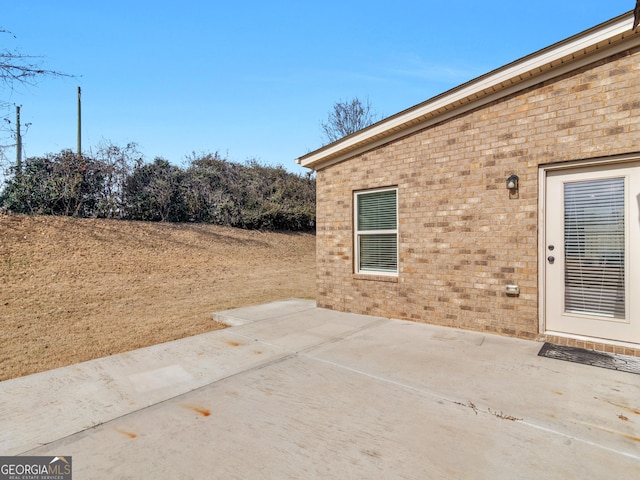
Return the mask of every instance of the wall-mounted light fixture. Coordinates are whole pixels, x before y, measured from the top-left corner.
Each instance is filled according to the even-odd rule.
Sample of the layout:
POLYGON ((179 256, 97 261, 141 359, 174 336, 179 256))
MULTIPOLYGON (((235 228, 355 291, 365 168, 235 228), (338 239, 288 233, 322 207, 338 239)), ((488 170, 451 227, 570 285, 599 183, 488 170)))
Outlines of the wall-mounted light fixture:
POLYGON ((517 190, 518 188, 519 177, 517 175, 513 174, 508 177, 506 181, 506 185, 507 189, 512 190, 517 190))

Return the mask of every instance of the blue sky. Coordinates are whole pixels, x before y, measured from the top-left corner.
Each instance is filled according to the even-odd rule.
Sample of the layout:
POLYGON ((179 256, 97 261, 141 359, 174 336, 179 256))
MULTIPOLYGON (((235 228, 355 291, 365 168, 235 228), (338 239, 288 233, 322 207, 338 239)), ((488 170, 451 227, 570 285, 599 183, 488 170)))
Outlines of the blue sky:
POLYGON ((3 48, 41 57, 43 67, 76 76, 72 78, 42 78, 35 87, 0 88, 1 100, 22 106, 22 124, 31 123, 23 138, 24 152, 29 157, 76 147, 77 86, 82 88, 83 150, 88 150, 105 141, 121 145, 136 141, 148 162, 159 156, 179 165, 188 154, 217 151, 236 162, 252 159, 303 173, 293 159, 322 146, 321 124, 335 102, 356 97, 369 100, 380 116, 390 116, 489 71, 633 9, 634 0, 565 0, 527 2, 483 1, 330 1, 316 2, 272 1, 162 1, 111 0, 106 2, 31 0, 3 2, 1 26, 18 37, 0 36, 3 48))

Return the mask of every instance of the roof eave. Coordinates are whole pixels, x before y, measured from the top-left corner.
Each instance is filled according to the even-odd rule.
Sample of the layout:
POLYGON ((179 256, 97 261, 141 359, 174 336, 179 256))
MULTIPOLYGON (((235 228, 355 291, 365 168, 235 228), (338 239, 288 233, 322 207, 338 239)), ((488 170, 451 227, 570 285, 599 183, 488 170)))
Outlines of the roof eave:
POLYGON ((640 34, 632 31, 633 13, 629 12, 488 73, 417 105, 298 158, 296 162, 302 166, 316 170, 335 164, 371 149, 446 119, 536 84, 549 78, 555 77, 612 54, 630 47, 630 43, 640 44, 640 34))

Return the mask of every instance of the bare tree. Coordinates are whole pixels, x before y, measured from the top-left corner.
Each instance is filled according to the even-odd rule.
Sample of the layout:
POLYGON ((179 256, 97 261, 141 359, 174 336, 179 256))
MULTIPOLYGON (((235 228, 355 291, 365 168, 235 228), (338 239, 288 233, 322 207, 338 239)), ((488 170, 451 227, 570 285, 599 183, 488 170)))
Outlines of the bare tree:
POLYGON ((364 103, 357 97, 349 101, 340 101, 334 104, 333 108, 328 115, 327 121, 320 124, 322 128, 326 143, 331 143, 362 129, 376 122, 379 118, 377 114, 373 111, 368 97, 364 103))
MULTIPOLYGON (((46 76, 65 76, 64 74, 55 71, 42 68, 39 62, 41 58, 23 54, 16 50, 11 50, 5 49, 0 52, 0 80, 12 89, 16 83, 27 84, 32 84, 37 77, 46 76)), ((0 29, 0 33, 7 35, 15 36, 6 30, 0 29)))
POLYGON ((125 203, 124 194, 127 181, 135 168, 141 166, 143 162, 143 157, 136 143, 131 142, 122 147, 104 139, 98 146, 94 159, 100 170, 101 187, 98 192, 98 203, 93 215, 108 218, 122 218, 125 214, 125 203))
MULTIPOLYGON (((0 138, 0 166, 1 168, 5 148, 14 146, 11 137, 15 134, 10 111, 11 103, 7 100, 8 95, 7 92, 14 92, 16 85, 34 85, 38 78, 48 76, 59 77, 68 75, 41 67, 41 57, 26 55, 17 50, 5 49, 0 50, 0 111, 5 112, 0 114, 0 138)), ((8 31, 0 28, 0 34, 15 38, 15 35, 8 31)))

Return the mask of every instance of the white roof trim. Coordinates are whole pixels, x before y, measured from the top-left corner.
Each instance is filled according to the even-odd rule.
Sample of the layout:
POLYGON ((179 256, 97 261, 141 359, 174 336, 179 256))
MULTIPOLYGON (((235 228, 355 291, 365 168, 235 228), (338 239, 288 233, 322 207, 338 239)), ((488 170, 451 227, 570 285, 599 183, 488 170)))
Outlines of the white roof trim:
POLYGON ((441 121, 502 97, 570 71, 636 45, 640 45, 640 34, 632 31, 633 16, 630 12, 584 32, 482 76, 346 137, 296 159, 297 164, 316 170, 345 160, 353 156, 441 121))

